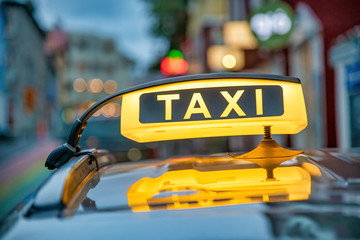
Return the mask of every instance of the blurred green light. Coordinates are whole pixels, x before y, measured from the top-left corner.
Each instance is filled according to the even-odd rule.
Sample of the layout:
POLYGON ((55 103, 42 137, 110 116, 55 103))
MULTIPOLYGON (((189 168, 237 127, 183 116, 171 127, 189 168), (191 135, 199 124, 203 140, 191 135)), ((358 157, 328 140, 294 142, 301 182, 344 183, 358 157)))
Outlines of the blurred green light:
POLYGON ((183 54, 181 53, 182 52, 176 49, 171 49, 173 50, 170 50, 167 56, 170 58, 179 58, 183 59, 183 54))

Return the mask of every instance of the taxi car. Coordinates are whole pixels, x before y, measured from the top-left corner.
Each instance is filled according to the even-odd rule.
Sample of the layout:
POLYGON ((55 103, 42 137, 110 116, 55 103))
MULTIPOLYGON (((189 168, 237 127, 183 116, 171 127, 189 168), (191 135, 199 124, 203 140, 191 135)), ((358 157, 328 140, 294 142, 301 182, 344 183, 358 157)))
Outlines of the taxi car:
POLYGON ((24 200, 1 224, 2 239, 113 239, 331 239, 360 239, 360 159, 358 155, 333 151, 310 150, 304 151, 284 149, 272 138, 272 134, 295 134, 303 130, 307 125, 306 109, 300 80, 292 77, 258 74, 224 73, 220 74, 206 74, 178 77, 146 83, 113 94, 93 105, 75 122, 66 143, 55 149, 49 156, 45 164, 53 173, 36 192, 24 200), (89 117, 105 105, 122 97, 121 118, 121 135, 138 142, 148 142, 221 136, 252 135, 265 135, 257 148, 243 154, 233 153, 221 153, 213 155, 180 156, 167 159, 144 160, 134 163, 115 163, 109 152, 95 149, 81 150, 78 144, 89 117))

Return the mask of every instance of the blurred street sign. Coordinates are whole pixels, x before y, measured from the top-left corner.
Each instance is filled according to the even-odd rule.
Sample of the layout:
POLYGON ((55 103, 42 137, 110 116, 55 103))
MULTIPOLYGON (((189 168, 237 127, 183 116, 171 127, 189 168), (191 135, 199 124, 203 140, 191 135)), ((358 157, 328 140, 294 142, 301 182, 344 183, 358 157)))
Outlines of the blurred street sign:
POLYGON ((259 45, 264 48, 271 49, 276 49, 285 46, 290 38, 292 32, 294 28, 294 16, 293 11, 290 6, 285 3, 281 2, 272 2, 263 5, 258 9, 251 14, 250 23, 253 32, 258 41, 259 45))

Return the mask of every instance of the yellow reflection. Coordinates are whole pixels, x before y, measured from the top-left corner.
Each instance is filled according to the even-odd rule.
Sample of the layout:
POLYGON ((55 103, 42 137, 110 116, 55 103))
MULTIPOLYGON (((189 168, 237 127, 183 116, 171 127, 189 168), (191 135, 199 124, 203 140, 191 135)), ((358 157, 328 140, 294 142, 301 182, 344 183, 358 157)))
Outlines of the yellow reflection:
POLYGON ((98 93, 102 91, 103 89, 103 83, 101 79, 93 79, 89 81, 87 87, 88 91, 89 91, 93 93, 98 93))
POLYGON ((286 201, 303 200, 308 199, 311 192, 311 178, 308 172, 300 167, 282 167, 274 169, 275 181, 266 181, 266 170, 261 168, 253 169, 243 169, 201 172, 193 169, 173 171, 167 172, 156 178, 142 178, 131 186, 127 193, 129 206, 135 211, 147 211, 155 209, 184 209, 194 207, 206 207, 257 202, 267 202, 286 201))
POLYGON ((230 69, 234 68, 236 65, 236 59, 233 55, 229 54, 228 54, 224 56, 222 60, 222 62, 225 68, 230 69))
POLYGON ((109 94, 115 93, 117 90, 117 83, 113 80, 107 80, 104 84, 104 91, 109 94))
POLYGON ((74 81, 73 86, 73 88, 75 91, 80 93, 85 91, 87 86, 86 81, 82 78, 78 78, 74 81))
POLYGON ((302 164, 302 168, 303 168, 309 172, 312 176, 320 176, 322 175, 320 170, 316 165, 306 162, 302 164))

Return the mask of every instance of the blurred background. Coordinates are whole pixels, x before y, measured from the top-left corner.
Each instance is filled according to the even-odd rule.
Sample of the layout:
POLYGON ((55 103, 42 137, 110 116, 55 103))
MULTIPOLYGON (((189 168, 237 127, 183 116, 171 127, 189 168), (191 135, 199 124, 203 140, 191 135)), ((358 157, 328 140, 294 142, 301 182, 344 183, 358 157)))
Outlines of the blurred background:
MULTIPOLYGON (((0 217, 30 192, 51 173, 43 167, 46 158, 53 148, 65 141, 75 119, 83 114, 88 107, 107 95, 137 84, 175 76, 216 72, 244 72, 277 74, 297 77, 301 79, 306 102, 309 124, 304 131, 296 135, 275 137, 281 146, 299 149, 330 148, 355 149, 360 145, 360 2, 356 0, 138 0, 127 1, 107 0, 53 0, 7 1, 1 0, 0 24, 0 217)), ((135 161, 147 158, 163 158, 176 155, 200 154, 230 151, 239 152, 251 149, 259 143, 262 136, 250 136, 186 140, 157 143, 139 144, 126 139, 120 135, 119 123, 121 102, 115 102, 104 107, 91 118, 80 143, 83 148, 105 148, 113 151, 119 161, 135 161)))

